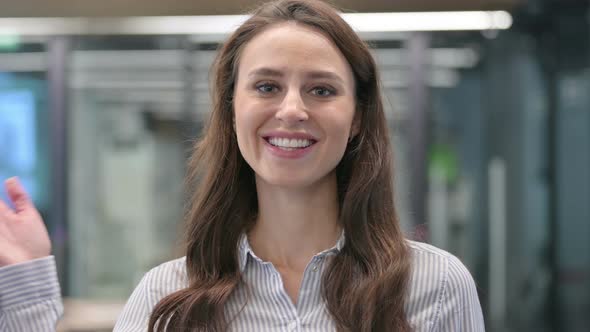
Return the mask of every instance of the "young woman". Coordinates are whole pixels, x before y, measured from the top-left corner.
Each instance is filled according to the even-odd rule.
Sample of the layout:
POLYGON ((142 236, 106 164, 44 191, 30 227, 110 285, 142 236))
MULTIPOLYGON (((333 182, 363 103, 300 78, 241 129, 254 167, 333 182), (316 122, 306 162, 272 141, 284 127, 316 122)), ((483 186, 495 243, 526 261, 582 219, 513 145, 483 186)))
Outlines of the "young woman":
MULTIPOLYGON (((437 248, 405 239, 400 230, 393 201, 391 151, 375 62, 366 46, 333 8, 323 2, 304 0, 281 0, 263 5, 232 34, 219 53, 214 66, 213 109, 203 136, 197 145, 189 165, 188 188, 194 189, 187 217, 186 257, 162 264, 146 274, 130 298, 115 327, 115 331, 484 331, 484 324, 475 286, 470 274, 457 258, 437 248)), ((54 266, 42 221, 18 184, 13 179, 6 184, 17 210, 0 205, 0 263, 6 266, 0 270, 0 331, 46 330, 53 326, 62 312, 54 266), (31 280, 45 280, 43 285, 33 285, 36 294, 29 296, 23 285, 31 280)))

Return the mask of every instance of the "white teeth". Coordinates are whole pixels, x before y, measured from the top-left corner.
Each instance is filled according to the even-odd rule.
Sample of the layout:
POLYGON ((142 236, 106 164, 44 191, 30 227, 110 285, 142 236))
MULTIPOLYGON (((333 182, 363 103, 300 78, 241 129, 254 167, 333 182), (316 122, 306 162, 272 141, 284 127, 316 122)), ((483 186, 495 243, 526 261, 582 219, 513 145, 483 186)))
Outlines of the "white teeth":
POLYGON ((275 146, 281 147, 284 148, 304 148, 310 146, 312 143, 312 141, 307 139, 292 139, 284 138, 272 137, 268 139, 269 143, 275 146))

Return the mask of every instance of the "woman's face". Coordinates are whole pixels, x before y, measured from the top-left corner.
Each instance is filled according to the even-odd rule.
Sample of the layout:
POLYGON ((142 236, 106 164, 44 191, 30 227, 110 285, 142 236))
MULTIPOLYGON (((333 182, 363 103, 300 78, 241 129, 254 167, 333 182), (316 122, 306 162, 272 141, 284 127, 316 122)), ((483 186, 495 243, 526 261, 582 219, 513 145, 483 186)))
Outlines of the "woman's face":
POLYGON ((238 74, 234 94, 235 127, 239 148, 244 158, 256 173, 257 181, 263 181, 271 185, 302 188, 315 184, 332 174, 343 156, 350 136, 357 133, 352 124, 355 117, 355 84, 352 71, 347 61, 330 39, 315 29, 294 23, 282 23, 265 30, 246 44, 239 59, 238 74))

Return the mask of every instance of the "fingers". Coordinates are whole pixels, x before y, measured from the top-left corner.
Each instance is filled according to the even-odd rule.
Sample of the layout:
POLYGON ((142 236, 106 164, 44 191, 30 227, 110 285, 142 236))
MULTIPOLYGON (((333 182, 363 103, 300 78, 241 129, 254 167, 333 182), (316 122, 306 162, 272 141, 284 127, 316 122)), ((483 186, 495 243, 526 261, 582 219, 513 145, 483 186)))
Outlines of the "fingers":
POLYGON ((27 194, 24 188, 20 182, 17 177, 13 177, 6 180, 5 184, 8 195, 12 202, 15 207, 17 213, 23 212, 28 210, 34 207, 27 194))
POLYGON ((0 222, 4 220, 3 219, 12 217, 14 213, 12 209, 8 206, 6 204, 3 200, 0 199, 0 222))

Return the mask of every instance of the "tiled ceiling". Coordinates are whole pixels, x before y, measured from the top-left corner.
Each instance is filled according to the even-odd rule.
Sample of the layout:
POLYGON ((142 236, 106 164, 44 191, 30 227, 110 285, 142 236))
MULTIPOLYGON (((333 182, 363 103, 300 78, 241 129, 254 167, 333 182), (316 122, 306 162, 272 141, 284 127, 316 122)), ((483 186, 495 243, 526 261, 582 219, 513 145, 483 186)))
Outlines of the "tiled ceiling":
MULTIPOLYGON (((194 0, 88 0, 53 0, 49 1, 27 0, 0 0, 0 17, 43 17, 100 16, 144 16, 233 14, 242 13, 256 6, 259 0, 218 0, 214 1, 194 0)), ((486 10, 509 9, 527 0, 332 0, 340 7, 347 11, 364 12, 414 11, 467 10, 486 10)))

